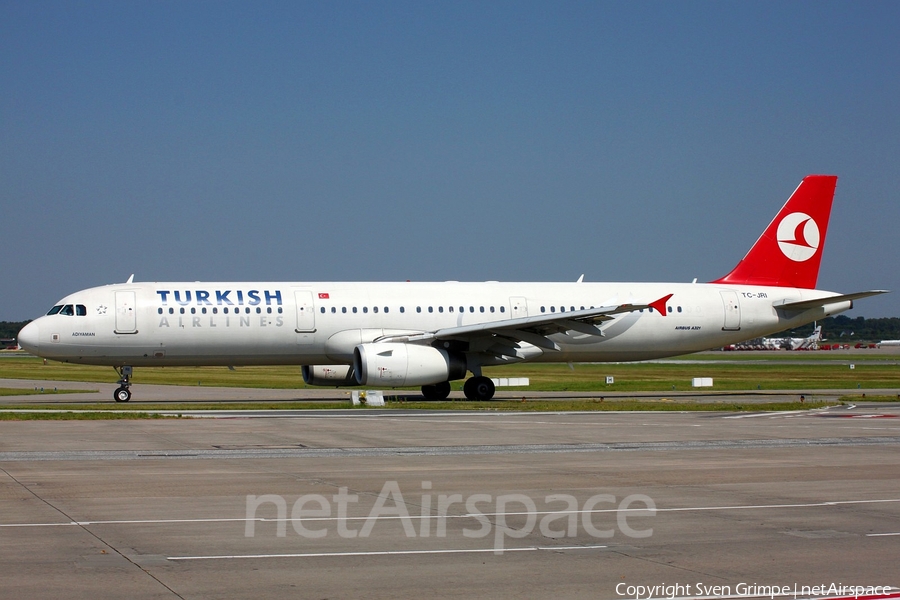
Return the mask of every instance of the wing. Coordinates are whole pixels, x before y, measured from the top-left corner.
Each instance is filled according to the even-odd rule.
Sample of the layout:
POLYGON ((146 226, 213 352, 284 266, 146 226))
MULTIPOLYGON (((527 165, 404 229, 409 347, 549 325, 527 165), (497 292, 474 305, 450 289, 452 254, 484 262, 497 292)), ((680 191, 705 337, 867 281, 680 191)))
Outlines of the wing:
POLYGON ((604 332, 597 326, 619 314, 650 308, 656 309, 661 315, 666 316, 666 303, 673 294, 670 294, 647 304, 624 304, 567 312, 553 313, 446 328, 419 334, 388 337, 376 340, 386 342, 428 343, 437 340, 471 342, 478 340, 489 341, 493 338, 500 343, 495 351, 506 356, 518 356, 514 342, 524 342, 545 350, 560 351, 559 346, 547 336, 572 331, 602 337, 604 332))

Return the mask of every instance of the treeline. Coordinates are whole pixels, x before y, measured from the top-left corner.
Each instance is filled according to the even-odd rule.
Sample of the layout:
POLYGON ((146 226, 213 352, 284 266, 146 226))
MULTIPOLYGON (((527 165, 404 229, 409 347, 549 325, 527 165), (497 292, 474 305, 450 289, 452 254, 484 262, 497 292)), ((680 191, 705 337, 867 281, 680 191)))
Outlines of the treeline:
MULTIPOLYGON (((822 326, 822 338, 830 341, 857 340, 861 341, 878 342, 884 340, 895 340, 900 339, 900 317, 867 319, 863 317, 852 318, 842 315, 821 320, 817 324, 822 326)), ((774 334, 769 337, 805 337, 811 335, 814 328, 813 323, 805 326, 774 334)))
POLYGON ((0 339, 12 339, 17 337, 18 333, 29 321, 15 322, 0 321, 0 339))

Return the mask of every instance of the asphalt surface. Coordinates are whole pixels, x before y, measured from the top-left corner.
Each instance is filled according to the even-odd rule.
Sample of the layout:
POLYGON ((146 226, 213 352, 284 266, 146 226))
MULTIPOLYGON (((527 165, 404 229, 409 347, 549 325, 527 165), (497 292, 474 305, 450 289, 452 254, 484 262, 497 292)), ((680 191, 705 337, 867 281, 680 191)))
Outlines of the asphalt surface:
MULTIPOLYGON (((900 586, 900 404, 862 402, 854 406, 788 413, 485 413, 389 411, 255 411, 247 417, 227 410, 199 418, 122 421, 0 421, 0 594, 5 598, 323 598, 486 597, 499 598, 770 597, 771 586, 900 586)), ((192 389, 161 386, 180 400, 192 389)), ((244 393, 229 389, 220 400, 244 393)), ((840 597, 810 592, 802 597, 840 597)))

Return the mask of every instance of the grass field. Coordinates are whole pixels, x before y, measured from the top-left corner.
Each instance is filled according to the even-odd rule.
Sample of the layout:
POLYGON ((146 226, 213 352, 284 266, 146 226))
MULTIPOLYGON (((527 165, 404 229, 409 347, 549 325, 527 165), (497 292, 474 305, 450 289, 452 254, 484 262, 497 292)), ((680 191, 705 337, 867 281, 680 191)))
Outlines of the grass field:
MULTIPOLYGON (((703 354, 703 360, 713 357, 710 362, 695 365, 696 355, 666 362, 591 364, 576 364, 572 370, 566 364, 527 364, 484 369, 489 377, 529 377, 529 391, 608 391, 613 392, 690 390, 693 377, 713 377, 713 390, 726 391, 787 389, 805 390, 832 389, 854 390, 859 389, 900 388, 900 365, 895 364, 900 357, 853 356, 854 369, 850 369, 847 355, 830 354, 828 358, 817 358, 825 353, 773 353, 752 353, 747 360, 736 361, 732 353, 703 354), (605 384, 606 376, 614 376, 615 384, 605 384), (796 364, 799 355, 805 364, 796 364), (791 357, 795 361, 789 361, 781 356, 791 357), (816 357, 808 362, 806 356, 816 357)), ((301 389, 307 387, 302 380, 299 367, 239 367, 233 371, 223 367, 136 368, 133 381, 137 383, 288 389, 301 389)), ((111 367, 84 366, 50 362, 45 365, 41 359, 21 357, 0 359, 0 378, 114 383, 118 377, 111 367)), ((462 381, 453 382, 453 389, 461 391, 462 381)))
MULTIPOLYGON (((501 388, 505 391, 624 392, 626 396, 584 399, 471 402, 462 400, 439 402, 388 400, 387 408, 443 410, 516 411, 765 411, 808 410, 829 406, 808 396, 807 402, 743 403, 731 401, 727 398, 697 402, 680 398, 628 398, 628 392, 657 392, 663 397, 666 392, 690 390, 692 377, 713 377, 715 384, 711 391, 734 392, 764 390, 796 390, 813 396, 816 390, 835 390, 900 389, 900 356, 867 355, 851 357, 855 368, 850 369, 848 355, 816 353, 762 353, 746 354, 716 353, 689 356, 664 362, 561 365, 557 364, 529 364, 487 369, 484 374, 493 377, 528 377, 531 385, 526 388, 501 388), (605 384, 607 375, 615 378, 612 385, 605 384)), ((157 410, 177 415, 179 411, 214 410, 258 410, 349 409, 347 402, 324 402, 281 401, 242 403, 138 403, 54 404, 36 413, 34 405, 4 406, 0 420, 69 419, 138 419, 161 418, 157 410)), ((233 371, 222 367, 135 368, 135 383, 288 389, 305 389, 298 367, 240 367, 233 371)), ((112 368, 55 363, 29 357, 4 357, 0 362, 0 378, 113 383, 117 377, 112 368)), ((0 388, 0 395, 34 394, 41 392, 0 388)), ((900 398, 893 394, 889 396, 868 396, 866 400, 897 402, 900 398)), ((454 382, 453 389, 461 390, 463 382, 454 382)))
POLYGON ((71 393, 85 393, 95 392, 98 390, 84 390, 66 389, 62 390, 52 389, 33 389, 11 388, 0 388, 0 397, 7 396, 38 395, 68 394, 71 393))

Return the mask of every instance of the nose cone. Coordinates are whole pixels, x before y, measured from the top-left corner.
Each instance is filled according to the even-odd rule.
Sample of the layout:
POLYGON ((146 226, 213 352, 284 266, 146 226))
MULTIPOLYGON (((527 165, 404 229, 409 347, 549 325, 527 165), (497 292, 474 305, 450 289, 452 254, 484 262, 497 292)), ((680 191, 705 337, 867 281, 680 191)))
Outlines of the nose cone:
POLYGON ((28 324, 21 329, 17 337, 17 341, 19 345, 28 352, 39 356, 40 336, 40 325, 35 321, 28 324))

